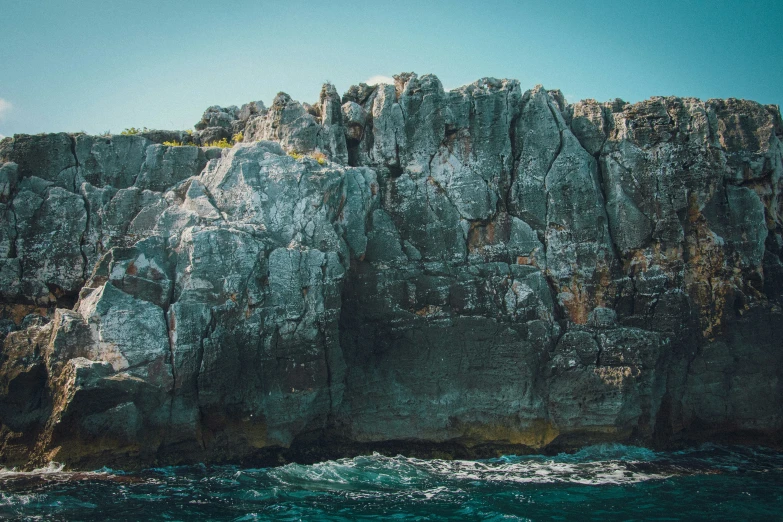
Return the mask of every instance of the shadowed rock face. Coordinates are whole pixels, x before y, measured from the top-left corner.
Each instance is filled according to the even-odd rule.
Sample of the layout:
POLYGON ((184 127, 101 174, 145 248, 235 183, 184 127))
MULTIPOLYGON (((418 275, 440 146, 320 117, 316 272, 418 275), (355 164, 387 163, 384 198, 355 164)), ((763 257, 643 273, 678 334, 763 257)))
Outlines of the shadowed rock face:
POLYGON ((193 135, 156 131, 137 136, 20 135, 0 141, 0 464, 31 467, 54 459, 74 468, 230 461, 263 462, 305 461, 372 450, 473 457, 505 452, 556 451, 607 440, 667 446, 713 440, 778 445, 783 441, 783 126, 778 108, 747 101, 655 98, 639 103, 585 101, 567 105, 560 92, 537 87, 523 93, 517 81, 487 78, 447 93, 434 75, 399 74, 394 85, 352 86, 342 98, 326 84, 316 105, 300 104, 281 92, 268 109, 260 102, 207 110, 193 135), (245 141, 225 150, 158 145, 169 134, 199 143, 240 133, 245 141))

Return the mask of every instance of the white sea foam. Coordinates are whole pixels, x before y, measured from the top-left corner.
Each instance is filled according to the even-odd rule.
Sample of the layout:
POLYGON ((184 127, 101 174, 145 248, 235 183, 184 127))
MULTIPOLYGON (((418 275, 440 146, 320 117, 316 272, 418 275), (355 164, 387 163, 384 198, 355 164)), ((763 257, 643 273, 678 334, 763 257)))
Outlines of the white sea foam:
POLYGON ((50 462, 46 466, 28 471, 20 471, 15 468, 8 469, 6 468, 0 468, 0 478, 15 476, 34 475, 44 475, 57 474, 63 472, 64 464, 54 462, 50 462))
POLYGON ((536 460, 502 464, 489 464, 484 462, 466 461, 419 461, 418 465, 423 467, 435 476, 445 480, 458 480, 503 483, 572 483, 588 485, 627 484, 651 480, 666 479, 670 474, 633 471, 629 469, 626 462, 616 460, 585 463, 570 463, 551 460, 536 460))
POLYGON ((381 489, 393 489, 419 484, 431 480, 455 482, 516 483, 569 483, 589 485, 628 484, 651 480, 660 480, 672 476, 671 468, 661 471, 640 470, 633 464, 655 460, 655 453, 650 450, 614 445, 589 448, 573 455, 561 455, 555 458, 531 457, 510 457, 481 461, 453 460, 425 460, 400 456, 388 457, 377 454, 324 462, 308 466, 293 464, 270 470, 270 476, 284 485, 300 484, 319 485, 325 489, 341 489, 347 486, 363 485, 381 489))

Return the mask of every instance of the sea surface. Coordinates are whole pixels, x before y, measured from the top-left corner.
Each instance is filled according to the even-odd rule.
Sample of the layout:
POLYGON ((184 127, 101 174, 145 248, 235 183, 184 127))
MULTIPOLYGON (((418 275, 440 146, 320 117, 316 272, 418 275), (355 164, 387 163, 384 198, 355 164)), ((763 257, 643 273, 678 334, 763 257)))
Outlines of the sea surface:
POLYGON ((558 456, 510 456, 482 461, 431 460, 373 455, 306 465, 291 464, 274 468, 248 469, 232 466, 196 466, 157 468, 131 473, 106 468, 92 472, 64 472, 56 465, 31 472, 0 471, 0 519, 30 520, 418 520, 783 520, 783 454, 766 449, 709 445, 681 452, 655 452, 642 448, 619 445, 601 445, 558 456))

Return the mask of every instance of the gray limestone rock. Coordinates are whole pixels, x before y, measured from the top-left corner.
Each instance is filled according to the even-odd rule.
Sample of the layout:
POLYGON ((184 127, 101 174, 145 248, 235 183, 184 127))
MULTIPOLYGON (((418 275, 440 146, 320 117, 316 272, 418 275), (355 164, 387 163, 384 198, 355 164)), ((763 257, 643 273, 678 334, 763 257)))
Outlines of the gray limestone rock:
POLYGON ((146 157, 146 149, 150 145, 150 141, 143 137, 135 135, 94 136, 79 135, 75 137, 76 143, 75 147, 77 159, 82 170, 81 174, 84 180, 96 187, 101 187, 109 185, 117 189, 123 189, 133 185, 140 173, 146 157))
POLYGON ((18 180, 18 165, 12 162, 7 162, 0 165, 0 202, 6 203, 15 191, 18 180))
POLYGON ((320 126, 318 120, 306 110, 302 104, 292 99, 286 93, 279 93, 275 98, 271 106, 265 115, 251 119, 246 127, 245 136, 246 141, 270 140, 279 142, 282 147, 288 152, 304 153, 314 151, 318 148, 320 126))
MULTIPOLYGON (((231 129, 232 122, 238 118, 240 111, 236 106, 232 106, 224 108, 219 106, 211 106, 203 114, 200 121, 194 126, 197 130, 201 130, 218 127, 218 128, 231 129)), ((242 106, 249 116, 251 113, 251 107, 242 106)))
POLYGON ((342 108, 340 98, 335 87, 328 83, 323 85, 320 95, 319 106, 321 118, 320 124, 322 129, 319 135, 319 141, 318 148, 324 151, 333 161, 344 164, 348 163, 348 155, 346 143, 346 131, 343 122, 342 108))
POLYGON ((633 104, 587 100, 569 105, 559 91, 538 87, 523 93, 517 81, 487 78, 448 92, 434 75, 402 73, 392 85, 352 86, 341 99, 329 83, 313 106, 280 93, 268 110, 262 102, 207 109, 193 134, 165 130, 136 136, 20 135, 0 143, 0 465, 34 467, 54 459, 72 468, 238 461, 264 464, 329 458, 371 450, 484 458, 500 452, 560 451, 602 441, 663 446, 717 440, 778 446, 783 438, 781 335, 783 294, 783 127, 778 109, 746 101, 660 97, 633 104), (239 133, 245 138, 229 149, 163 146, 161 140, 200 143, 239 133))
POLYGON ((158 192, 163 191, 190 177, 198 175, 206 165, 207 160, 203 149, 199 147, 151 145, 145 150, 145 161, 141 166, 140 171, 134 185, 139 188, 158 192))
POLYGON ((347 141, 357 144, 362 141, 364 130, 367 125, 368 115, 364 108, 356 102, 350 101, 345 103, 341 107, 343 121, 345 128, 345 136, 347 141))
POLYGON ((7 154, 7 160, 18 164, 18 174, 20 178, 35 176, 53 182, 61 172, 68 168, 77 166, 77 160, 74 152, 75 138, 65 133, 55 134, 23 135, 16 135, 10 145, 10 150, 7 154))
POLYGON ((171 377, 168 340, 165 317, 162 309, 152 303, 135 298, 116 288, 110 281, 80 302, 78 310, 91 329, 93 338, 93 360, 108 362, 116 372, 126 370, 152 383, 163 387, 171 377))
POLYGON ((25 294, 40 303, 55 302, 58 298, 77 293, 84 281, 86 268, 81 242, 87 223, 87 214, 82 197, 59 187, 35 187, 23 182, 13 202, 16 225, 15 255, 21 262, 21 283, 25 294))
POLYGON ((526 100, 520 116, 516 122, 515 137, 515 147, 519 154, 514 174, 509 204, 511 212, 538 230, 546 229, 547 209, 546 178, 562 146, 561 130, 556 121, 549 97, 543 88, 537 88, 525 96, 526 100))

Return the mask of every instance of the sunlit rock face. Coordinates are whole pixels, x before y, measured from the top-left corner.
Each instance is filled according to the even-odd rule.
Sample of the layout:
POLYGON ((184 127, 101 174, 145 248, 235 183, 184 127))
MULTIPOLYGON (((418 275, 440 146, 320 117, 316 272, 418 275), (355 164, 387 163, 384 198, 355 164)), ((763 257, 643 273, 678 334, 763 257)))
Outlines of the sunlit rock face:
POLYGON ((656 98, 635 104, 587 100, 569 105, 559 91, 522 90, 517 81, 487 78, 448 92, 434 75, 396 75, 395 85, 353 86, 341 97, 329 83, 312 106, 280 93, 268 108, 261 102, 207 110, 193 133, 151 130, 134 136, 18 135, 0 144, 0 465, 33 466, 53 460, 78 468, 231 461, 272 463, 325 458, 372 450, 469 457, 508 452, 555 451, 603 441, 672 446, 709 440, 778 445, 783 441, 783 148, 780 109, 747 101, 656 98), (172 140, 194 145, 232 138, 240 142, 228 149, 163 145, 172 140))

